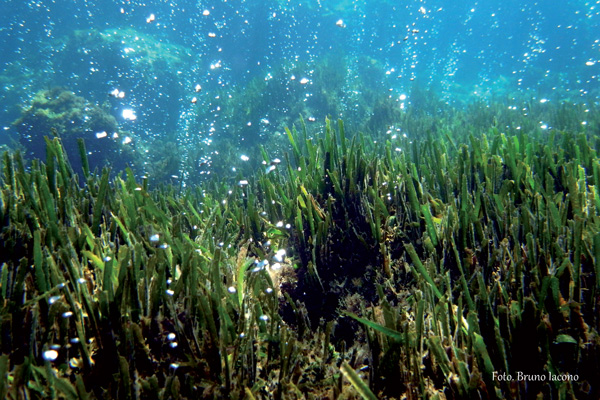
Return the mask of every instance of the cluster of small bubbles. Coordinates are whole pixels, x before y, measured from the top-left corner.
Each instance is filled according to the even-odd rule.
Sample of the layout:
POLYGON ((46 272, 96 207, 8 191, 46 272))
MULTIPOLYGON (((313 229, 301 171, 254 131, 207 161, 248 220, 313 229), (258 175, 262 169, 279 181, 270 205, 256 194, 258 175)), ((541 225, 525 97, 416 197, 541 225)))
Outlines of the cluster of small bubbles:
POLYGON ((265 260, 260 261, 256 260, 255 262, 255 266, 252 271, 253 272, 257 272, 265 269, 269 264, 268 260, 265 259, 265 260))
POLYGON ((282 266, 281 265, 279 262, 275 262, 277 263, 272 264, 270 268, 272 269, 270 270, 276 270, 274 271, 281 269, 282 266))
POLYGON ((275 254, 273 257, 274 260, 280 263, 283 262, 285 257, 287 253, 285 249, 279 249, 275 254))
POLYGON ((116 88, 110 92, 110 95, 116 98, 123 99, 125 96, 125 92, 120 90, 116 88))

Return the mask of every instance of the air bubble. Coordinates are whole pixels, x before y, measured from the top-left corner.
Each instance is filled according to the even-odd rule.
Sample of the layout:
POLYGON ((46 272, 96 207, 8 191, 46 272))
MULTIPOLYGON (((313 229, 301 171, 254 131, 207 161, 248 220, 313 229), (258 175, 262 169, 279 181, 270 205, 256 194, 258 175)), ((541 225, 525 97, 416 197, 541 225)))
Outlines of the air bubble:
POLYGON ((279 249, 274 256, 274 259, 278 262, 283 262, 284 259, 286 255, 286 250, 284 249, 279 249))
POLYGON ((43 352, 43 358, 47 361, 55 361, 58 357, 58 352, 55 350, 48 350, 43 352))

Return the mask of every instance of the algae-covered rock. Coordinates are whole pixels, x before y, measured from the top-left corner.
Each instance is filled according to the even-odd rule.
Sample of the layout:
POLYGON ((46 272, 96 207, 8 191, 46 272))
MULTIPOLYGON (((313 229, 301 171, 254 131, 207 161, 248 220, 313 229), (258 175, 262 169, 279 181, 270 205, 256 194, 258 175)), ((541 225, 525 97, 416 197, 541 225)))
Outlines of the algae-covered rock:
POLYGON ((46 149, 44 136, 52 136, 55 131, 62 140, 64 146, 76 169, 80 167, 79 160, 77 138, 83 138, 87 149, 90 166, 92 170, 96 167, 101 167, 107 163, 118 161, 119 166, 124 166, 130 157, 122 151, 129 141, 121 131, 115 118, 105 109, 88 101, 84 98, 62 88, 51 88, 53 89, 39 91, 34 97, 29 107, 23 110, 21 115, 13 124, 19 135, 20 143, 25 147, 28 157, 45 159, 46 149))

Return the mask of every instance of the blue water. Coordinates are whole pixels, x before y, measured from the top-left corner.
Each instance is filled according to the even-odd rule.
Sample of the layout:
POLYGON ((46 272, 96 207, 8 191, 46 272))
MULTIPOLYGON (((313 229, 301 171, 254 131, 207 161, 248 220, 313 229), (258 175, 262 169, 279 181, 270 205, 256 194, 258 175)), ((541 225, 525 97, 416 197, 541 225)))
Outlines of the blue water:
POLYGON ((0 144, 20 139, 13 123, 38 91, 61 86, 92 103, 108 107, 123 132, 131 134, 140 153, 161 152, 160 142, 174 142, 185 155, 193 148, 203 147, 202 164, 217 155, 213 149, 221 138, 234 136, 241 152, 246 144, 264 143, 301 115, 321 124, 326 116, 341 117, 358 127, 371 111, 369 107, 379 96, 394 99, 403 110, 416 106, 410 99, 415 85, 430 90, 445 102, 459 106, 475 101, 514 98, 518 96, 574 102, 598 101, 600 77, 600 1, 423 1, 380 1, 338 0, 279 1, 257 0, 181 1, 2 0, 0 7, 0 126, 4 128, 0 144), (247 94, 249 86, 264 95, 247 94))

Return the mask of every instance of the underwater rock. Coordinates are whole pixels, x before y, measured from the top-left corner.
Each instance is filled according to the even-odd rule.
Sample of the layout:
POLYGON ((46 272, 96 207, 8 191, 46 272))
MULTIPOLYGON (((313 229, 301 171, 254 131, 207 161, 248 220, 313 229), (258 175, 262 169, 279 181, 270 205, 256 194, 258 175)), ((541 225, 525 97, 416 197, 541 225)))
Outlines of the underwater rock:
POLYGON ((116 119, 102 107, 94 104, 68 90, 56 87, 48 90, 43 90, 36 93, 29 107, 23 110, 21 116, 12 123, 19 134, 20 143, 24 146, 29 157, 44 159, 46 154, 45 136, 51 137, 55 131, 61 139, 64 147, 76 171, 81 170, 77 139, 83 137, 88 153, 88 158, 91 169, 101 167, 109 162, 119 162, 118 168, 125 166, 127 161, 132 159, 122 150, 127 146, 122 144, 122 133, 119 129, 116 119))

